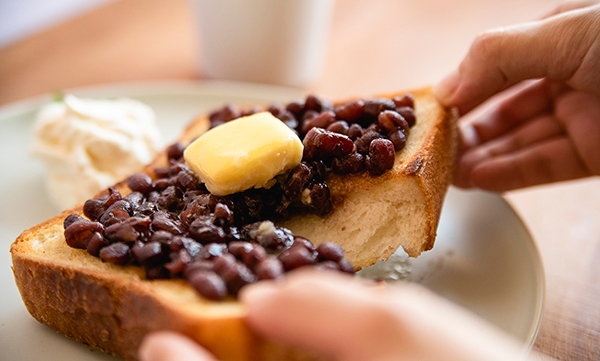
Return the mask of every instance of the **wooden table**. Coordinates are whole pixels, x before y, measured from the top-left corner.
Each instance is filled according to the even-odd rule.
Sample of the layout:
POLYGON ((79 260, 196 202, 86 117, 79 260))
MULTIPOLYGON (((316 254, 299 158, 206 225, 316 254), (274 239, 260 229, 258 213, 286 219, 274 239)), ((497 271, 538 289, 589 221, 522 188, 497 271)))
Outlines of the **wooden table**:
MULTIPOLYGON (((475 36, 486 29, 521 22, 539 16, 553 4, 543 0, 491 0, 487 1, 467 0, 442 1, 428 0, 337 0, 325 75, 310 90, 333 97, 370 94, 433 83, 457 65, 475 36)), ((151 79, 190 79, 203 78, 197 59, 198 48, 192 14, 186 0, 121 0, 0 50, 0 104, 58 89, 94 84, 151 79)), ((544 260, 547 282, 545 313, 535 349, 560 360, 600 360, 600 281, 600 180, 596 178, 510 193, 505 196, 523 218, 537 242, 544 260)))

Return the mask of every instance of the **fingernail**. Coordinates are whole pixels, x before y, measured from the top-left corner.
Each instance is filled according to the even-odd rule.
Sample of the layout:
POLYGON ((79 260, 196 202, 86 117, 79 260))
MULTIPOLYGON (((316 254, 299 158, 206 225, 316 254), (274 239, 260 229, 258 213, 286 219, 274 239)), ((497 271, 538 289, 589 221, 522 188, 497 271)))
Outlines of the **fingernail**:
POLYGON ((461 145, 461 152, 465 152, 472 148, 476 147, 480 142, 478 134, 474 127, 470 124, 469 124, 459 126, 460 131, 461 145))
POLYGON ((450 105, 451 100, 459 85, 460 81, 460 76, 457 70, 455 70, 447 76, 440 82, 433 87, 433 93, 436 98, 441 102, 446 105, 450 105))
POLYGON ((148 335, 144 338, 138 352, 138 356, 141 361, 177 361, 181 360, 192 361, 216 361, 209 352, 202 348, 193 341, 185 336, 169 331, 158 331, 148 335))

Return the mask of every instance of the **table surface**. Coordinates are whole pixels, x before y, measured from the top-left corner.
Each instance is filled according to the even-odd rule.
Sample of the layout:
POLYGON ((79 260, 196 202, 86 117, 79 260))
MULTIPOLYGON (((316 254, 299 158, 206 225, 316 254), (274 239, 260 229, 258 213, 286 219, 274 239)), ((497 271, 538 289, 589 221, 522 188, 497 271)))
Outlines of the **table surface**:
MULTIPOLYGON (((461 0, 447 1, 425 0, 337 0, 325 72, 319 82, 307 89, 334 98, 390 91, 434 83, 458 64, 474 37, 486 29, 513 24, 537 18, 554 5, 546 0, 461 0)), ((194 21, 187 0, 120 0, 0 50, 0 104, 64 88, 105 83, 154 79, 202 79, 194 21)), ((600 249, 600 180, 596 178, 507 193, 506 198, 523 218, 539 247, 545 267, 547 284, 545 311, 539 335, 534 347, 537 351, 561 360, 600 360, 600 352, 600 249)))

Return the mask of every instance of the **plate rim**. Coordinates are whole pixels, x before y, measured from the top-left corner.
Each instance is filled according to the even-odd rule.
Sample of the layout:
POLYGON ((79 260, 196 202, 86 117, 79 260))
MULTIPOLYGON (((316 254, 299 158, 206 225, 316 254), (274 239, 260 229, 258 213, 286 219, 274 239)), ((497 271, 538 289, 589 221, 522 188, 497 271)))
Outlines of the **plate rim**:
MULTIPOLYGON (((275 85, 219 80, 198 80, 173 79, 165 80, 130 81, 100 84, 69 88, 63 90, 64 93, 72 93, 79 96, 98 96, 115 97, 126 92, 131 97, 167 94, 170 95, 178 93, 197 96, 205 95, 227 97, 238 97, 252 98, 254 92, 256 98, 265 98, 260 94, 281 94, 281 98, 295 99, 304 96, 309 92, 305 89, 293 88, 275 85), (101 94, 117 93, 114 95, 101 95, 101 94)), ((519 221, 528 237, 527 243, 531 253, 534 257, 533 264, 536 280, 539 285, 536 291, 535 321, 530 327, 525 345, 528 351, 532 350, 540 330, 543 318, 546 299, 546 281, 544 265, 540 250, 527 224, 505 196, 501 194, 489 192, 483 192, 500 199, 519 221)), ((8 103, 0 106, 0 126, 6 121, 30 112, 35 111, 52 100, 52 93, 46 93, 40 95, 8 103)), ((452 186, 451 187, 460 190, 459 188, 452 186)))
MULTIPOLYGON (((199 95, 237 96, 250 97, 252 92, 280 94, 291 99, 302 97, 308 93, 306 89, 288 87, 277 85, 221 80, 210 80, 167 79, 161 80, 127 81, 83 86, 61 89, 61 93, 70 93, 84 97, 92 97, 99 93, 131 93, 130 97, 156 95, 163 93, 181 93, 199 95)), ((42 94, 14 101, 0 106, 0 123, 6 120, 37 109, 53 100, 51 92, 42 94)))
MULTIPOLYGON (((539 304, 536 305, 535 316, 537 322, 531 327, 528 335, 527 350, 531 351, 537 339, 541 326, 543 320, 546 300, 546 287, 547 289, 545 269, 542 256, 537 243, 529 227, 518 212, 506 197, 505 194, 501 194, 478 190, 481 192, 491 194, 496 196, 503 201, 512 214, 519 219, 523 229, 529 237, 527 242, 534 257, 534 263, 533 267, 535 272, 535 276, 539 283, 539 288, 536 293, 539 304)), ((452 185, 451 187, 458 188, 452 185)))

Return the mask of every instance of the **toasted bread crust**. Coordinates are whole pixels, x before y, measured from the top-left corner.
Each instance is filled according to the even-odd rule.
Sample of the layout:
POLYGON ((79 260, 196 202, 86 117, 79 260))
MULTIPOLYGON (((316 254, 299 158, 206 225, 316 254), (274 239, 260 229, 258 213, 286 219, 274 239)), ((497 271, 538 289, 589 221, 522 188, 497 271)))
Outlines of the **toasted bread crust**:
MULTIPOLYGON (((244 322, 245 308, 235 301, 211 302, 201 299, 184 280, 145 280, 140 267, 121 267, 105 263, 82 250, 69 247, 64 240, 62 223, 67 215, 82 212, 81 205, 50 219, 22 233, 12 245, 11 250, 15 280, 27 309, 36 320, 76 340, 129 360, 137 360, 137 348, 146 334, 155 330, 173 330, 188 335, 224 361, 269 360, 318 360, 313 356, 301 351, 289 349, 265 340, 254 334, 244 322)), ((437 225, 445 192, 451 179, 457 150, 457 136, 453 113, 434 102, 429 88, 411 91, 419 101, 417 107, 427 103, 427 111, 417 114, 417 122, 424 116, 435 118, 435 122, 421 133, 418 151, 398 152, 394 169, 379 177, 372 177, 367 174, 344 176, 332 175, 328 181, 334 202, 334 214, 343 210, 357 196, 402 181, 419 191, 426 209, 426 232, 418 247, 407 249, 410 255, 415 256, 433 247, 437 225)), ((180 139, 185 145, 208 129, 207 117, 198 119, 185 132, 180 139)), ((163 154, 144 170, 150 174, 154 168, 166 164, 166 156, 163 154)), ((390 244, 379 257, 386 258, 395 251, 399 244, 390 244)), ((115 187, 125 193, 129 192, 124 181, 115 187)), ((326 224, 333 214, 313 222, 326 224)), ((390 98, 396 94, 382 95, 390 98)))

